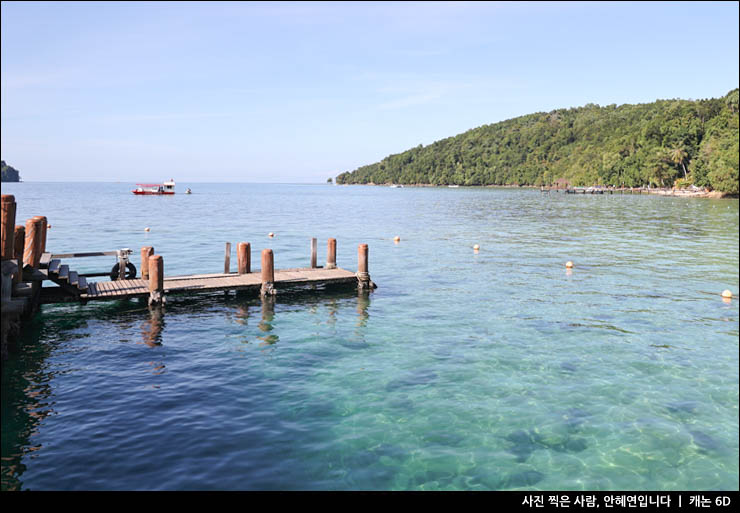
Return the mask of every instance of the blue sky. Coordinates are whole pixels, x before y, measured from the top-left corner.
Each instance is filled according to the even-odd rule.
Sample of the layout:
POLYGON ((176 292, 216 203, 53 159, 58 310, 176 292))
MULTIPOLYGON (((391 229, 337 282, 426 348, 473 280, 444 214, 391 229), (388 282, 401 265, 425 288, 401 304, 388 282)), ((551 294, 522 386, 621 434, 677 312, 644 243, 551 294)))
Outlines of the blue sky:
POLYGON ((407 3, 111 2, 3 2, 1 9, 1 158, 19 170, 25 181, 159 181, 173 176, 179 182, 319 182, 419 144, 428 144, 478 126, 536 112, 596 103, 601 105, 651 102, 657 99, 719 97, 738 86, 738 2, 585 3, 581 2, 419 2, 407 3))

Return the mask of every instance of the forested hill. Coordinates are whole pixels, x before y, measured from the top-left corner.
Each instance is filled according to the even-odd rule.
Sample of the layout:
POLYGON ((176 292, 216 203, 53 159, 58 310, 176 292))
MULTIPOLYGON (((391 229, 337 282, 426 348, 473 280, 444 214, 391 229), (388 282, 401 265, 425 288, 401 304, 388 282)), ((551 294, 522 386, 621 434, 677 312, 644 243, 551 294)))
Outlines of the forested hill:
POLYGON ((0 161, 1 165, 1 182, 19 182, 20 178, 19 172, 11 166, 6 165, 5 161, 0 161))
POLYGON ((582 107, 532 114, 476 128, 425 147, 421 145, 399 154, 391 155, 381 161, 336 176, 337 184, 378 184, 537 185, 557 183, 575 185, 651 186, 696 185, 734 194, 738 194, 738 88, 721 98, 701 100, 660 100, 650 104, 598 106, 590 103, 582 107))

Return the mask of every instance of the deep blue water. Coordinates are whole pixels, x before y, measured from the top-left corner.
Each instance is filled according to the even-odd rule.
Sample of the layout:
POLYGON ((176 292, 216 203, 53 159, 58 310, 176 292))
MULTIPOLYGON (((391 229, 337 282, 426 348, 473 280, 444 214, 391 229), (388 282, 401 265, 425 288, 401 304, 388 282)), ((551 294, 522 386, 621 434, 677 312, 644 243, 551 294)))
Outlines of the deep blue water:
MULTIPOLYGON (((321 263, 329 236, 338 239, 338 266, 356 271, 357 244, 370 244, 370 275, 380 288, 368 295, 349 290, 315 295, 280 293, 273 304, 231 293, 171 298, 163 311, 149 310, 144 302, 126 301, 44 306, 2 369, 2 488, 40 490, 317 490, 688 490, 738 490, 738 298, 722 301, 722 290, 738 291, 738 201, 622 195, 578 196, 517 189, 342 187, 323 185, 185 184, 194 194, 169 197, 135 197, 129 184, 3 183, 3 193, 16 195, 19 225, 34 214, 49 217, 47 248, 56 253, 133 248, 150 245, 164 257, 166 275, 222 272, 225 242, 250 241, 257 268, 262 247, 274 249, 276 268, 308 266, 310 237, 318 238, 321 263), (563 266, 569 259, 576 265, 570 273, 563 266)), ((108 257, 69 261, 76 270, 108 271, 115 261, 108 257)))

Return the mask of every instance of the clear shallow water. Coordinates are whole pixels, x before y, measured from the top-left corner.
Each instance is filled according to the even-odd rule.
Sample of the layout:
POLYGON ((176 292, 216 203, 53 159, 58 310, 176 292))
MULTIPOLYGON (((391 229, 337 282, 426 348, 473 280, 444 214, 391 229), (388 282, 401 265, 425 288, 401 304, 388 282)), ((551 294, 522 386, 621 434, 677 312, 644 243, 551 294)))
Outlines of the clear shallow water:
MULTIPOLYGON (((281 294, 273 305, 231 294, 171 298, 161 317, 137 301, 45 307, 24 336, 23 351, 2 365, 2 489, 159 489, 487 490, 491 489, 640 490, 738 489, 738 299, 725 304, 718 294, 726 288, 738 292, 738 200, 708 200, 636 196, 543 195, 538 190, 353 187, 316 185, 187 184, 195 194, 161 198, 133 197, 129 184, 3 184, 3 193, 17 196, 19 223, 34 215, 46 215, 52 225, 46 246, 56 253, 134 248, 152 244, 163 257, 167 275, 222 271, 224 242, 251 241, 254 261, 263 247, 273 247, 277 269, 308 265, 310 236, 319 238, 319 260, 324 257, 327 237, 338 238, 338 265, 355 270, 357 243, 369 243, 371 277, 380 287, 369 296, 347 291, 317 296, 281 294), (563 268, 568 259, 577 265, 571 274, 563 268)), ((105 271, 113 265, 112 258, 74 260, 79 271, 105 271)))

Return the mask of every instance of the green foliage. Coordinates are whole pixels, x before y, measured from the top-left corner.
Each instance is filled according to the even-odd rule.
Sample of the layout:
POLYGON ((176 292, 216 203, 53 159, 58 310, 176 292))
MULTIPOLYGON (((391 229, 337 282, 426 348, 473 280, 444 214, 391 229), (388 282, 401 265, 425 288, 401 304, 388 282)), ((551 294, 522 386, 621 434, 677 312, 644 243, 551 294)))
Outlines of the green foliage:
POLYGON ((734 89, 723 98, 692 101, 682 100, 661 100, 648 104, 599 107, 591 103, 583 107, 531 114, 494 124, 482 126, 424 147, 420 145, 402 153, 388 156, 380 161, 337 176, 336 183, 364 184, 369 183, 485 185, 536 185, 567 182, 572 185, 652 186, 670 186, 678 177, 696 185, 732 193, 738 191, 738 90, 734 89))
POLYGON ((679 178, 674 182, 674 187, 678 189, 684 189, 688 187, 692 184, 691 180, 687 178, 679 178))
POLYGON ((737 136, 733 140, 727 139, 719 141, 717 150, 713 155, 710 161, 707 176, 712 187, 718 190, 734 194, 738 194, 738 184, 739 180, 738 169, 739 161, 738 152, 740 151, 737 136))
POLYGON ((19 172, 11 166, 6 165, 5 161, 0 161, 1 165, 1 182, 19 182, 20 178, 19 172))

